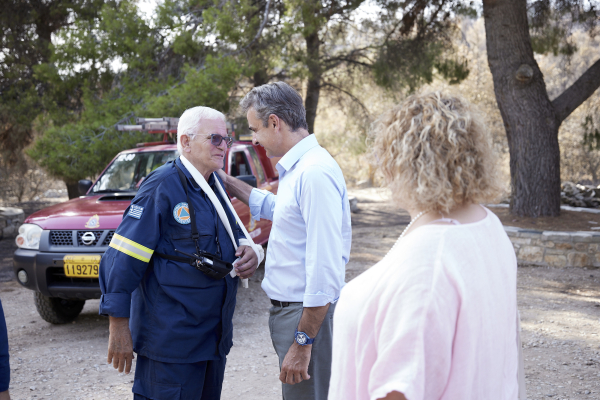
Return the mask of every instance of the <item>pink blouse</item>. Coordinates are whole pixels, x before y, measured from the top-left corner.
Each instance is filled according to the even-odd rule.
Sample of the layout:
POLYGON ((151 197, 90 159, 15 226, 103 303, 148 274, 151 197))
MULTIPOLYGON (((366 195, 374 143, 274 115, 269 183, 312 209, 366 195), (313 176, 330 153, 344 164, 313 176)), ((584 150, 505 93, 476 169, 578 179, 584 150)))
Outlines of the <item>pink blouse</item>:
POLYGON ((475 223, 459 225, 426 225, 418 228, 401 240, 393 251, 378 263, 346 285, 342 292, 334 315, 333 360, 329 400, 379 399, 394 391, 402 392, 408 400, 487 400, 518 399, 517 371, 518 363, 517 333, 516 278, 517 263, 513 248, 498 218, 487 209, 487 217, 475 223))

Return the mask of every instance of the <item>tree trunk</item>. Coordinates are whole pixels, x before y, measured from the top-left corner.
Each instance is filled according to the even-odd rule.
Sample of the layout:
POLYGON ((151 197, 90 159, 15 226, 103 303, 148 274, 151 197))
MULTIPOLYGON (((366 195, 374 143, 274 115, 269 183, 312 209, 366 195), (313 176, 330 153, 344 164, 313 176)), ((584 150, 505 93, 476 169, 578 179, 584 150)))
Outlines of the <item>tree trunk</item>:
POLYGON ((76 198, 80 196, 78 188, 78 182, 75 182, 65 181, 65 183, 67 187, 67 191, 69 199, 71 199, 76 198))
POLYGON ((317 113, 321 85, 322 71, 320 63, 320 43, 319 32, 320 28, 318 15, 321 9, 321 5, 319 1, 312 0, 304 3, 302 9, 304 27, 303 34, 306 45, 306 64, 308 71, 308 78, 306 96, 305 101, 306 117, 309 133, 314 133, 314 125, 317 113))
POLYGON ((511 212, 519 216, 558 216, 560 212, 560 153, 558 141, 558 130, 561 122, 548 96, 542 74, 533 55, 527 19, 526 0, 483 0, 483 6, 486 34, 488 61, 493 78, 496 99, 503 119, 509 144, 511 184, 512 193, 510 205, 511 212))
POLYGON ((321 67, 319 61, 319 53, 320 43, 318 33, 314 31, 314 33, 306 37, 307 53, 308 58, 307 65, 309 73, 305 103, 307 124, 309 133, 314 133, 314 126, 316 117, 321 85, 321 67))
POLYGON ((269 77, 267 73, 266 69, 259 69, 254 72, 253 77, 253 83, 254 87, 256 87, 261 86, 268 83, 269 77))

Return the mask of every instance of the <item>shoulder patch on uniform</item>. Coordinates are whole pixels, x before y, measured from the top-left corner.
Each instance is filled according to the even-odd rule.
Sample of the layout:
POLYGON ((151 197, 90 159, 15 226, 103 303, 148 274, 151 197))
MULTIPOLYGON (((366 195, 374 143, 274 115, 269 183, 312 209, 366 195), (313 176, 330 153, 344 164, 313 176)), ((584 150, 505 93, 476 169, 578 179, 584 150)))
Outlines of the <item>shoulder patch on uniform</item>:
POLYGON ((191 219, 188 204, 187 202, 181 202, 174 207, 173 211, 173 215, 176 221, 181 224, 189 224, 191 223, 191 219))
POLYGON ((140 219, 142 215, 144 208, 144 207, 136 205, 131 205, 129 211, 127 215, 137 219, 140 219))

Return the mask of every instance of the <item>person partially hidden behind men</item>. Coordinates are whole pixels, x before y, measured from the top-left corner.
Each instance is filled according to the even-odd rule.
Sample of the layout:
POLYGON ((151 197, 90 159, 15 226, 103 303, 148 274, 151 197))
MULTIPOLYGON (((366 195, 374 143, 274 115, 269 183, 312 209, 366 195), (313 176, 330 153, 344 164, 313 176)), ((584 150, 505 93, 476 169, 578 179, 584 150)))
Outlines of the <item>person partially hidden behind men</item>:
POLYGON ((219 193, 213 172, 223 167, 225 153, 232 140, 227 134, 224 115, 217 111, 204 107, 195 107, 184 112, 178 124, 178 147, 181 157, 158 168, 146 178, 126 213, 100 263, 100 285, 102 292, 100 314, 109 315, 110 327, 107 361, 120 371, 130 372, 134 350, 138 356, 133 387, 134 399, 194 399, 211 400, 220 398, 227 354, 232 346, 232 322, 239 279, 212 269, 209 262, 199 265, 190 257, 174 249, 190 254, 209 253, 215 266, 219 259, 228 264, 241 257, 235 268, 240 277, 247 278, 253 274, 259 262, 258 256, 243 235, 225 200, 219 193), (226 214, 226 223, 218 216, 221 205, 226 214), (198 186, 207 183, 207 192, 198 186))
POLYGON ((282 82, 255 87, 241 102, 242 109, 246 111, 250 128, 253 132, 253 143, 264 147, 269 157, 282 157, 277 165, 280 179, 277 195, 261 190, 253 189, 248 185, 219 171, 229 193, 249 205, 253 219, 267 218, 273 221, 262 287, 271 300, 270 321, 271 337, 280 361, 283 396, 285 400, 327 399, 331 369, 332 333, 332 315, 345 280, 345 266, 349 258, 351 239, 350 211, 345 181, 339 166, 328 152, 318 144, 315 135, 309 133, 302 98, 293 88, 282 82))
POLYGON ((8 340, 6 323, 1 301, 0 302, 0 400, 10 400, 9 390, 10 376, 9 351, 9 345, 8 340))

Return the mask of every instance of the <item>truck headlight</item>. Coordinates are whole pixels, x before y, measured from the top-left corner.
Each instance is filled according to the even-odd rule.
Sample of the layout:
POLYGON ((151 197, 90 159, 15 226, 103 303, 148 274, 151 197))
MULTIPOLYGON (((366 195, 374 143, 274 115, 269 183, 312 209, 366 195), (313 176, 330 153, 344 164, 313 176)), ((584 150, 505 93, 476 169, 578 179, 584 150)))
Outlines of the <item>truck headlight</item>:
POLYGON ((42 231, 42 228, 34 224, 22 224, 19 228, 19 233, 16 239, 16 243, 19 248, 34 249, 39 249, 39 244, 42 231))

